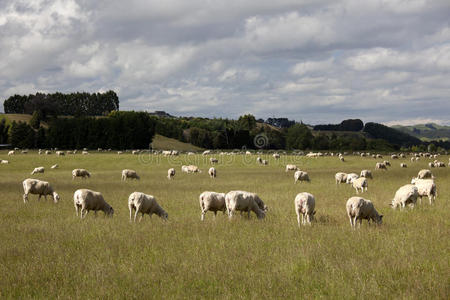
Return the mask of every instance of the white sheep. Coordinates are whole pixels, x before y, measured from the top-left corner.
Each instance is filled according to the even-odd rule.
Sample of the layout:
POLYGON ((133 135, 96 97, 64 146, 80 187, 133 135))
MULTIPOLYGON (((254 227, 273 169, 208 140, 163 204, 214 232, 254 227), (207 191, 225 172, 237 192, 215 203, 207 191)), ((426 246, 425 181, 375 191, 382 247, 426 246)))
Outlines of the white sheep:
POLYGON ((390 162, 385 160, 385 161, 382 162, 387 166, 391 166, 390 162))
POLYGON ((63 151, 56 151, 56 155, 59 156, 65 156, 65 152, 63 151))
POLYGON ((355 228, 358 220, 360 228, 363 219, 367 219, 369 225, 371 220, 377 224, 382 224, 382 219, 383 215, 380 215, 375 208, 372 202, 361 197, 354 196, 348 199, 346 206, 347 214, 350 221, 351 227, 355 228))
POLYGON ((381 163, 380 162, 376 163, 375 169, 386 170, 387 170, 386 164, 385 163, 381 163))
POLYGON ((112 216, 114 214, 114 210, 104 199, 101 193, 87 189, 79 189, 74 192, 74 205, 76 212, 77 217, 81 208, 81 212, 80 214, 81 218, 85 218, 89 211, 93 210, 96 216, 97 215, 97 211, 102 210, 105 214, 105 216, 112 216))
POLYGON ((210 159, 210 163, 213 164, 217 164, 218 163, 218 159, 216 158, 211 157, 210 159))
POLYGON ((301 222, 304 226, 308 223, 310 226, 312 221, 314 220, 314 216, 316 212, 315 209, 315 198, 312 194, 305 192, 296 195, 294 202, 295 206, 295 211, 297 215, 298 226, 300 227, 300 215, 301 215, 302 222, 301 222))
POLYGON ((41 196, 44 196, 46 200, 47 195, 51 195, 52 196, 55 203, 57 203, 60 199, 59 195, 54 191, 52 187, 48 182, 39 180, 37 179, 32 179, 28 178, 23 181, 23 186, 24 192, 23 199, 25 204, 28 200, 28 194, 35 194, 39 195, 38 200, 40 200, 41 196))
POLYGON ((31 173, 31 175, 39 173, 44 173, 45 169, 44 167, 36 167, 31 173))
POLYGON ((89 152, 85 150, 83 150, 82 153, 82 155, 89 155, 89 152))
POLYGON ((201 154, 204 155, 208 155, 212 152, 210 150, 206 150, 201 154))
POLYGON ((360 177, 359 176, 359 175, 355 173, 350 173, 348 174, 347 175, 346 182, 347 184, 351 184, 353 181, 354 180, 360 177))
POLYGON ((158 204, 154 196, 145 194, 140 192, 134 192, 129 195, 128 201, 128 205, 130 213, 130 221, 132 221, 133 210, 135 211, 134 218, 135 223, 138 213, 141 213, 141 216, 139 222, 143 219, 144 214, 148 214, 151 219, 152 214, 156 214, 164 220, 168 220, 168 215, 166 211, 158 204))
POLYGON ((429 162, 428 164, 429 168, 434 168, 435 166, 436 165, 432 162, 429 162))
POLYGON ((286 165, 286 167, 285 172, 292 171, 297 171, 298 169, 298 167, 297 166, 292 164, 290 164, 286 165))
POLYGON ((391 159, 398 159, 398 155, 394 154, 392 154, 391 157, 391 159))
POLYGON ((427 169, 423 169, 419 171, 418 174, 417 178, 420 179, 434 178, 434 177, 431 171, 427 169))
POLYGON ((418 195, 418 189, 415 185, 409 184, 408 184, 399 188, 396 192, 391 204, 390 204, 394 209, 398 207, 402 209, 407 205, 410 205, 412 209, 413 208, 417 201, 418 195))
POLYGON ((117 151, 118 156, 119 155, 123 154, 123 151, 117 151))
POLYGON ((250 219, 250 212, 252 211, 256 214, 258 219, 261 219, 265 217, 265 214, 268 208, 264 203, 259 197, 259 196, 254 193, 243 191, 231 191, 225 195, 225 201, 229 218, 231 219, 233 215, 236 211, 247 212, 250 219))
POLYGON ((418 196, 420 199, 420 204, 423 196, 427 196, 429 199, 430 205, 433 204, 434 200, 436 199, 437 193, 436 184, 435 184, 433 179, 419 179, 413 178, 410 184, 414 184, 418 189, 418 196))
POLYGON ((403 168, 407 168, 407 164, 403 163, 400 163, 400 167, 403 168))
POLYGON ((15 155, 15 151, 13 150, 12 150, 8 152, 8 156, 15 155))
POLYGON ((261 163, 263 165, 268 165, 268 161, 263 159, 261 163))
POLYGON ((201 211, 201 220, 203 221, 205 215, 207 211, 211 211, 214 212, 214 216, 218 215, 217 214, 217 211, 222 211, 224 214, 226 210, 225 197, 225 193, 219 193, 207 191, 204 192, 199 195, 199 200, 201 211))
POLYGON ((363 177, 373 179, 373 178, 372 174, 370 170, 362 170, 360 173, 360 177, 363 177))
POLYGON ((138 150, 132 150, 132 155, 136 155, 140 154, 140 151, 138 150))
POLYGON ((347 177, 347 173, 339 172, 335 174, 335 178, 336 184, 345 183, 346 183, 347 177))
POLYGON ((60 167, 58 166, 60 165, 56 164, 52 166, 51 165, 51 169, 56 169, 60 167))
POLYGON ((121 180, 126 181, 128 178, 133 179, 140 180, 140 177, 135 170, 128 169, 124 169, 122 172, 121 180))
POLYGON ((90 178, 91 174, 85 169, 74 169, 72 172, 72 179, 76 178, 74 177, 79 177, 86 178, 86 177, 90 178))
POLYGON ((276 153, 274 153, 273 156, 274 159, 279 159, 280 158, 280 154, 276 153))
POLYGON ((208 173, 211 178, 215 178, 216 176, 216 169, 213 167, 211 167, 208 171, 208 173))
POLYGON ((294 173, 294 183, 296 183, 298 181, 305 181, 310 182, 309 176, 307 172, 299 170, 294 173))
POLYGON ((7 160, 1 160, 1 164, 9 164, 9 161, 7 160))
POLYGON ((174 178, 175 174, 175 170, 174 168, 170 168, 168 171, 167 179, 168 178, 170 180, 174 178))
POLYGON ((354 179, 352 182, 353 189, 354 188, 355 188, 357 195, 360 188, 361 192, 367 191, 368 185, 368 183, 367 178, 363 177, 359 177, 361 178, 354 179))
POLYGON ((343 156, 340 156, 339 159, 341 162, 345 162, 345 160, 343 156))
POLYGON ((261 164, 262 164, 262 158, 258 156, 256 159, 256 163, 257 162, 261 164))

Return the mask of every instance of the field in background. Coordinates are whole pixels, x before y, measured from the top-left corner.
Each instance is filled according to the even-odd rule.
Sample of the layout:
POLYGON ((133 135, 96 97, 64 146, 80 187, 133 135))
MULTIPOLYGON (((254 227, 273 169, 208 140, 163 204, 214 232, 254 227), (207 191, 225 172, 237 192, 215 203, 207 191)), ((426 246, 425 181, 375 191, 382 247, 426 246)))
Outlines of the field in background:
POLYGON ((154 138, 153 136, 152 147, 153 149, 162 150, 178 149, 180 151, 198 151, 203 149, 201 148, 193 145, 189 143, 184 143, 172 138, 170 138, 157 134, 155 134, 154 138))
MULTIPOLYGON (((0 151, 0 159, 9 159, 10 165, 0 165, 0 298, 277 298, 369 298, 448 299, 450 288, 450 204, 450 168, 433 169, 438 189, 436 204, 430 207, 426 198, 414 210, 394 211, 388 205, 398 187, 409 182, 414 175, 428 164, 427 158, 413 164, 407 160, 390 160, 393 166, 387 171, 373 171, 374 179, 369 181, 369 191, 362 196, 373 201, 375 206, 384 216, 382 226, 369 226, 364 222, 361 230, 351 230, 345 210, 346 199, 356 194, 349 185, 335 186, 334 174, 339 171, 359 173, 361 169, 373 169, 377 159, 347 156, 344 164, 335 157, 308 159, 304 157, 284 156, 277 162, 268 154, 269 166, 256 165, 255 156, 219 156, 218 176, 215 180, 208 178, 209 158, 199 155, 170 158, 148 155, 118 155, 113 153, 65 156, 28 154, 7 157, 6 151, 0 151), (204 222, 200 222, 199 194, 206 190, 225 192, 238 189, 257 192, 269 207, 266 219, 261 221, 238 216, 231 221, 219 213, 216 219, 208 212, 204 222), (114 218, 104 218, 102 213, 96 218, 91 211, 83 221, 76 217, 72 197, 77 188, 89 188, 101 192, 115 210, 114 218), (129 223, 128 196, 134 190, 154 195, 169 215, 169 222, 146 216, 140 224, 129 223), (63 198, 58 204, 31 196, 28 204, 23 203, 21 181, 26 178, 37 178, 49 181, 63 198), (303 190, 316 195, 316 222, 310 227, 298 228, 293 204, 295 195, 303 190), (294 163, 309 173, 312 182, 293 184, 293 173, 284 173, 286 163, 294 163), (141 177, 140 181, 120 182, 121 172, 124 168, 135 169, 141 177), (86 168, 93 174, 89 180, 71 180, 71 170, 75 168, 86 168), (181 174, 180 165, 195 163, 204 171, 199 174, 181 174), (172 182, 166 178, 167 170, 174 166, 178 172, 172 182), (30 172, 36 166, 45 166, 45 173, 31 176, 30 172), (407 162, 408 169, 400 169, 399 162, 407 162), (56 170, 49 169, 55 162, 61 166, 56 170)), ((448 155, 438 158, 448 164, 448 155)))

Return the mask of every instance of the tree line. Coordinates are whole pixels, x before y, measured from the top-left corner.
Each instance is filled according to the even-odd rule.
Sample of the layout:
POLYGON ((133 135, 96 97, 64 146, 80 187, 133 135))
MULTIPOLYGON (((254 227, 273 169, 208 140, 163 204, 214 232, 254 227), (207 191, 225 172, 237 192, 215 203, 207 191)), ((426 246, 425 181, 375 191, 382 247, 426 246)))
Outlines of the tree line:
POLYGON ((42 93, 31 94, 27 96, 23 95, 13 95, 4 101, 4 113, 31 114, 35 112, 39 112, 44 120, 49 116, 56 116, 60 115, 69 116, 93 116, 106 115, 113 111, 119 111, 119 99, 116 93, 112 90, 102 93, 93 93, 79 92, 67 94, 59 93, 46 94, 42 93))

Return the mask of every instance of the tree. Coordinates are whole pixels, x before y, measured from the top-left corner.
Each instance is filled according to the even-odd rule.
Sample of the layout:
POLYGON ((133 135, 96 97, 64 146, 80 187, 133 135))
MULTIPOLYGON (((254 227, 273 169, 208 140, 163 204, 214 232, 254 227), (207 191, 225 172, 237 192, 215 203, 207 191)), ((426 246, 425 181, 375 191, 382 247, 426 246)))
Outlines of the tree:
POLYGON ((312 134, 306 125, 300 124, 298 123, 291 127, 287 130, 286 141, 286 145, 288 149, 306 149, 311 148, 313 140, 313 136, 312 134))
POLYGON ((256 120, 254 116, 250 114, 245 115, 241 116, 240 116, 238 120, 238 125, 240 130, 245 130, 249 131, 253 130, 256 126, 256 120))
POLYGON ((42 114, 40 110, 35 110, 32 115, 32 117, 30 121, 30 124, 32 128, 37 129, 40 127, 41 117, 42 119, 42 114))

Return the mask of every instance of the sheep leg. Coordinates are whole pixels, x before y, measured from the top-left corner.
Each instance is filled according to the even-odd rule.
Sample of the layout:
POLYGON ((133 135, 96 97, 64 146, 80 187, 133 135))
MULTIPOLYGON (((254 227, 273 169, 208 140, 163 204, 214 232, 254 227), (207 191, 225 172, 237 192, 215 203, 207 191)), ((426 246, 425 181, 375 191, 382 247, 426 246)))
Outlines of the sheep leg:
POLYGON ((27 194, 23 194, 23 199, 24 203, 28 202, 28 194, 26 193, 27 194))
POLYGON ((97 217, 97 210, 94 210, 94 216, 97 217))
POLYGON ((41 198, 41 194, 39 194, 38 199, 39 202, 41 198))
POLYGON ((204 221, 204 217, 206 212, 203 210, 202 209, 201 217, 201 221, 204 221))
POLYGON ((351 227, 355 226, 353 224, 353 219, 349 214, 349 218, 351 226, 351 227))
POLYGON ((136 206, 136 211, 134 217, 134 222, 136 222, 136 220, 138 213, 138 209, 136 206))
POLYGON ((298 227, 300 228, 301 227, 300 224, 300 215, 298 211, 297 213, 297 217, 298 227))
POLYGON ((84 207, 81 207, 80 219, 81 218, 82 219, 86 217, 87 211, 84 207), (84 217, 83 215, 84 213, 84 217))
POLYGON ((132 220, 132 211, 133 209, 131 205, 129 206, 130 218, 130 223, 132 220))
MULTIPOLYGON (((142 213, 139 220, 139 224, 142 220, 144 215, 144 213, 142 213)), ((149 214, 150 219, 151 218, 151 214, 149 214)))

